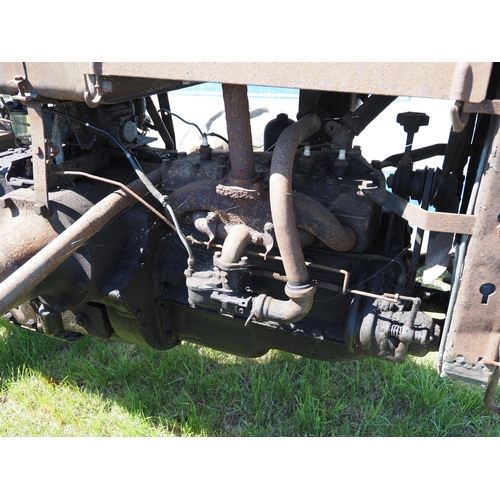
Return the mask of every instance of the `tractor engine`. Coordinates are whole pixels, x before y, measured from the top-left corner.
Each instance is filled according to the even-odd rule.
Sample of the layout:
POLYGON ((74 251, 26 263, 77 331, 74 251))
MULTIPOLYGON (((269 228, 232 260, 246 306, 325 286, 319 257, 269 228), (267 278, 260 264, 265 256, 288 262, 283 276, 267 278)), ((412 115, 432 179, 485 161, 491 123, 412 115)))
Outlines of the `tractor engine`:
MULTIPOLYGON (((25 143, 2 154, 4 195, 0 212, 0 280, 9 291, 0 299, 9 321, 69 342, 88 335, 167 350, 185 340, 243 356, 257 357, 274 348, 317 359, 339 361, 370 356, 402 362, 407 354, 422 355, 439 347, 441 324, 422 311, 446 308, 447 298, 420 288, 415 279, 420 247, 409 250, 411 229, 407 221, 385 208, 386 182, 381 162, 368 162, 353 139, 395 98, 391 97, 332 93, 320 97, 302 91, 297 121, 279 115, 266 129, 264 151, 253 151, 246 85, 223 84, 228 148, 211 149, 208 135, 201 131, 202 146, 188 154, 176 151, 173 133, 161 118, 176 116, 167 108, 157 110, 149 96, 107 105, 62 101, 24 102, 33 133, 43 134, 42 149, 25 143), (155 148, 145 131, 155 128, 165 142, 165 148, 155 148), (46 201, 39 189, 40 179, 45 187, 46 201)), ((390 180, 392 197, 406 210, 411 198, 428 206, 431 192, 440 179, 440 171, 412 172, 411 147, 391 161, 399 168, 390 180)), ((409 135, 425 124, 426 115, 406 113, 398 119, 409 135)))

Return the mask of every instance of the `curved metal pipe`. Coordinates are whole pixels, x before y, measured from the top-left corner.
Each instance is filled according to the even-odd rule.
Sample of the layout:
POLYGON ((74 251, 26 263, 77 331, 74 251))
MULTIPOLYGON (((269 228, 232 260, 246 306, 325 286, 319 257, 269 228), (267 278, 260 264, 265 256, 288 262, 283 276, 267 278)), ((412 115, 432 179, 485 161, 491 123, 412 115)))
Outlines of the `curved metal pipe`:
MULTIPOLYGON (((224 212, 236 217, 240 224, 244 224, 250 227, 261 227, 272 218, 269 208, 268 200, 263 197, 249 201, 222 196, 216 193, 216 187, 220 181, 203 180, 188 184, 176 190, 169 196, 169 200, 178 216, 195 211, 224 212)), ((339 221, 326 207, 316 200, 300 192, 293 192, 293 201, 296 226, 317 238, 334 251, 347 251, 353 248, 355 244, 355 235, 351 229, 341 225, 339 221)), ((305 241, 301 240, 302 247, 305 241)))
POLYGON ((295 225, 313 235, 330 248, 335 251, 345 252, 350 250, 355 246, 356 242, 355 233, 349 228, 341 224, 335 215, 334 215, 322 204, 318 201, 300 192, 293 192, 293 204, 296 217, 295 225))
POLYGON ((252 241, 250 231, 248 227, 243 225, 237 225, 232 227, 224 241, 221 253, 221 261, 228 263, 239 263, 245 249, 252 241))
MULTIPOLYGON (((307 196, 296 193, 292 196, 292 178, 293 162, 298 144, 320 129, 322 122, 317 115, 308 115, 286 129, 281 135, 276 145, 271 166, 269 191, 271 211, 275 235, 288 281, 285 287, 285 292, 290 300, 284 301, 263 294, 253 299, 251 316, 259 321, 277 321, 283 323, 293 323, 305 317, 311 309, 316 288, 314 284, 310 283, 298 231, 298 225, 319 238, 331 248, 340 251, 349 251, 355 244, 355 236, 352 230, 341 225, 336 217, 327 210, 323 205, 307 196), (294 204, 297 210, 300 221, 295 218, 294 204)), ((197 210, 226 210, 232 214, 238 213, 242 227, 235 226, 229 231, 223 246, 221 260, 227 264, 238 263, 245 248, 251 241, 249 229, 244 225, 248 212, 247 202, 217 195, 214 188, 219 181, 201 181, 176 190, 169 198, 178 213, 197 210)), ((263 201, 252 200, 252 206, 256 204, 265 208, 263 201)), ((256 210, 252 210, 252 222, 255 223, 256 210)))
MULTIPOLYGON (((281 135, 276 145, 271 165, 270 181, 269 185, 271 212, 276 239, 282 257, 286 275, 291 286, 301 286, 309 283, 309 278, 299 238, 294 210, 294 202, 292 194, 292 173, 294 157, 298 145, 321 128, 321 119, 316 115, 308 115, 297 122, 289 126, 281 135)), ((350 250, 355 245, 355 237, 351 230, 342 226, 335 217, 330 214, 327 219, 329 223, 333 225, 328 231, 340 244, 332 243, 337 250, 344 251, 350 250)), ((304 207, 310 202, 301 195, 297 195, 297 200, 304 207)), ((318 212, 322 216, 317 218, 323 220, 325 209, 318 212)), ((312 220, 310 225, 314 225, 312 220)), ((319 238, 323 239, 324 235, 319 238)))
POLYGON ((272 161, 269 187, 271 211, 275 234, 288 281, 285 287, 285 292, 290 300, 285 301, 264 295, 260 295, 253 300, 251 315, 259 321, 276 321, 282 323, 292 323, 298 321, 307 315, 311 308, 316 287, 310 282, 300 241, 293 208, 292 185, 292 178, 293 162, 298 145, 321 128, 322 121, 317 115, 308 115, 283 131, 277 142, 272 161))

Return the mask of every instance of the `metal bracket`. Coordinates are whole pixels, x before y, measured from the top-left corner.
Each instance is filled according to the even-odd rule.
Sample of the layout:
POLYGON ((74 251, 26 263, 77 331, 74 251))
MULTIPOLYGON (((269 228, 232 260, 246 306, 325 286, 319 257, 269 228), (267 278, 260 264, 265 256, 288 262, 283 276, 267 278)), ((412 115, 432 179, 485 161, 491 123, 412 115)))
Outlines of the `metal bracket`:
POLYGON ((463 111, 463 106, 464 108, 464 103, 460 101, 455 101, 454 105, 452 105, 451 112, 451 116, 452 126, 453 132, 458 133, 462 132, 467 124, 469 119, 469 114, 463 111))
POLYGON ((479 103, 474 103, 459 101, 455 101, 455 102, 451 109, 452 128, 454 132, 459 133, 466 127, 470 114, 481 114, 500 115, 500 100, 484 100, 479 103))
POLYGON ((103 97, 102 92, 102 87, 101 76, 97 70, 100 63, 90 63, 90 71, 86 76, 88 81, 90 82, 90 77, 93 76, 95 80, 94 89, 94 96, 88 91, 84 91, 84 98, 86 103, 89 107, 94 108, 98 107, 101 102, 103 97))
POLYGON ((496 115, 500 115, 500 100, 484 100, 478 103, 473 103, 465 102, 463 105, 463 112, 466 113, 491 114, 496 115))
POLYGON ((429 212, 418 207, 399 197, 383 188, 361 186, 358 187, 364 195, 368 197, 371 201, 386 208, 392 212, 418 227, 425 230, 439 232, 461 234, 473 234, 474 228, 476 221, 476 216, 441 212, 429 212))
POLYGON ((26 80, 26 78, 20 75, 17 75, 7 83, 16 83, 18 87, 18 94, 12 97, 12 99, 17 100, 25 104, 29 101, 37 97, 37 94, 33 93, 29 93, 25 92, 23 85, 26 80))
POLYGON ((27 104, 31 127, 31 144, 33 168, 33 175, 35 195, 35 205, 34 209, 37 214, 44 215, 49 212, 48 187, 48 177, 49 165, 52 163, 53 157, 49 151, 50 141, 45 138, 42 104, 36 101, 32 101, 27 104))

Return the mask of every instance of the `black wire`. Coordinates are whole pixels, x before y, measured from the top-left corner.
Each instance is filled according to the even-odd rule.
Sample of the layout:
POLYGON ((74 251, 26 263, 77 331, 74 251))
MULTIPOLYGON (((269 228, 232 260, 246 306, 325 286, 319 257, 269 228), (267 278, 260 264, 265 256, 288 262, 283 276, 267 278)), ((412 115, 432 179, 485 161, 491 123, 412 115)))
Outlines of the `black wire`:
POLYGON ((173 210, 167 201, 168 197, 164 195, 162 195, 149 179, 142 169, 137 160, 128 149, 117 140, 112 134, 105 130, 73 116, 55 110, 50 108, 44 108, 44 111, 65 117, 76 121, 95 131, 102 133, 112 139, 125 154, 140 179, 148 190, 161 204, 170 215, 176 227, 178 235, 185 247, 189 256, 188 261, 188 267, 192 268, 194 264, 194 258, 191 250, 182 232, 173 210))
POLYGON ((119 148, 124 152, 128 160, 136 172, 138 176, 148 189, 163 206, 165 202, 165 197, 160 193, 147 177, 139 163, 130 151, 117 139, 110 133, 104 129, 95 126, 85 121, 70 115, 55 110, 50 108, 45 108, 44 111, 72 119, 86 126, 87 127, 105 135, 114 141, 119 148))
POLYGON ((212 132, 212 133, 205 134, 208 136, 213 136, 218 138, 224 141, 228 144, 229 144, 228 140, 224 137, 216 133, 212 132))
POLYGON ((200 127, 196 124, 185 120, 183 118, 176 114, 165 108, 160 108, 159 111, 168 113, 169 114, 173 116, 174 116, 182 121, 187 124, 196 127, 199 132, 201 136, 211 136, 216 137, 222 140, 228 144, 229 144, 229 140, 224 137, 218 134, 213 132, 211 133, 204 133, 202 132, 200 127))
MULTIPOLYGON (((431 158, 435 156, 445 156, 447 144, 433 144, 435 145, 427 146, 422 148, 411 150, 411 161, 415 162, 431 158)), ((404 153, 400 153, 391 156, 382 161, 380 165, 380 168, 391 166, 397 166, 400 160, 404 157, 404 153)))
POLYGON ((165 112, 171 115, 172 116, 174 116, 182 121, 187 124, 193 126, 197 128, 201 136, 205 135, 207 135, 202 132, 200 127, 196 124, 185 120, 183 118, 176 114, 165 108, 160 108, 159 111, 161 112, 165 112))

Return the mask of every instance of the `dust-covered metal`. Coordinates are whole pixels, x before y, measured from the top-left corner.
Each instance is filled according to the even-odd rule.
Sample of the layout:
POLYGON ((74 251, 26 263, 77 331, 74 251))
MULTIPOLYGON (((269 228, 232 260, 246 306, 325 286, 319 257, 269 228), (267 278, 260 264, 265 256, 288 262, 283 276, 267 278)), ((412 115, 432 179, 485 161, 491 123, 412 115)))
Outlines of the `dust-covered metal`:
POLYGON ((33 129, 31 136, 32 146, 33 177, 36 203, 33 208, 41 215, 45 214, 49 211, 48 188, 48 172, 52 158, 48 151, 48 141, 46 138, 43 112, 41 102, 31 101, 27 106, 31 125, 33 129))
POLYGON ((491 114, 500 115, 500 100, 495 100, 485 100, 478 103, 464 103, 463 112, 466 113, 491 114))
MULTIPOLYGON (((117 190, 91 208, 75 222, 47 244, 41 243, 42 248, 25 263, 0 283, 0 310, 5 312, 22 304, 37 285, 78 249, 82 246, 94 235, 122 211, 135 202, 134 198, 121 190, 117 190)), ((141 181, 136 181, 127 187, 143 196, 147 191, 141 181)), ((161 178, 161 172, 156 171, 150 175, 151 182, 158 183, 161 178)))
POLYGON ((500 368, 496 367, 491 377, 484 395, 484 404, 487 409, 499 415, 500 415, 500 407, 493 403, 494 396, 500 379, 500 368))
POLYGON ((289 63, 233 63, 0 63, 0 93, 13 96, 1 109, 6 126, 16 113, 29 114, 31 136, 11 151, 0 152, 0 281, 0 310, 13 322, 62 340, 74 341, 86 335, 167 350, 186 340, 242 356, 260 356, 273 348, 321 360, 344 361, 373 357, 401 363, 408 354, 421 356, 439 350, 441 375, 487 386, 485 405, 494 411, 493 394, 498 378, 500 331, 498 240, 500 236, 498 92, 494 88, 500 77, 500 65, 487 63, 289 63), (379 127, 378 142, 388 141, 389 130, 376 118, 400 96, 441 98, 457 102, 449 122, 455 127, 447 142, 413 149, 415 131, 428 122, 428 114, 409 108, 396 117, 408 134, 406 145, 382 161, 367 158, 353 141, 366 127, 379 127), (202 146, 188 154, 176 150, 169 91, 205 82, 221 83, 229 149, 212 149, 200 127, 202 146), (287 87, 299 89, 297 122, 288 121, 273 135, 271 151, 253 151, 247 85, 287 87), (431 266, 433 278, 455 261, 450 291, 437 291, 426 286, 431 266), (423 283, 416 279, 425 231, 431 231, 423 283), (412 162, 423 159, 434 162, 436 156, 445 156, 442 166, 415 169, 412 162), (131 185, 135 198, 121 189, 111 194, 110 185, 125 186, 136 174, 140 179, 131 185), (165 142, 156 148, 147 130, 155 128, 165 142), (396 171, 386 179, 382 169, 389 166, 396 171), (454 238, 458 250, 450 253, 454 238))
POLYGON ((231 180, 235 182, 250 182, 255 179, 255 170, 253 162, 253 156, 252 137, 250 123, 249 105, 246 86, 237 85, 223 84, 222 87, 226 114, 225 112, 230 151, 231 171, 231 180))
POLYGON ((500 142, 499 120, 496 116, 492 123, 493 139, 489 156, 482 179, 475 208, 476 223, 474 233, 469 242, 455 308, 450 327, 451 336, 447 341, 447 348, 445 352, 443 370, 446 375, 453 378, 467 379, 486 386, 491 375, 490 369, 485 366, 481 359, 497 361, 500 338, 500 296, 497 291, 500 286, 500 258, 498 253, 500 201, 498 194, 500 190, 500 163, 498 153, 500 142))
POLYGON ((473 234, 476 221, 476 216, 441 212, 432 212, 424 210, 417 206, 395 195, 391 192, 381 188, 374 188, 370 186, 360 186, 361 191, 371 200, 376 203, 387 208, 392 212, 418 227, 419 228, 430 231, 437 231, 445 233, 466 234, 473 234))

